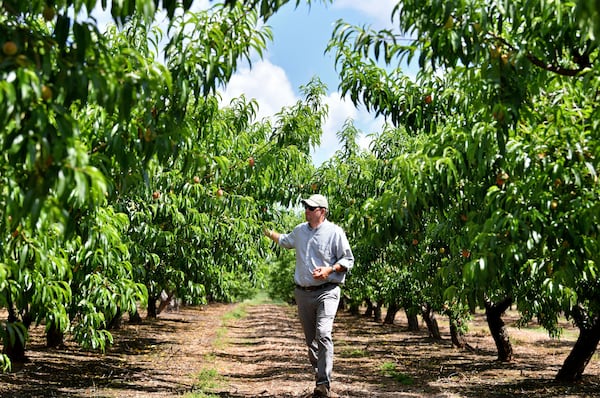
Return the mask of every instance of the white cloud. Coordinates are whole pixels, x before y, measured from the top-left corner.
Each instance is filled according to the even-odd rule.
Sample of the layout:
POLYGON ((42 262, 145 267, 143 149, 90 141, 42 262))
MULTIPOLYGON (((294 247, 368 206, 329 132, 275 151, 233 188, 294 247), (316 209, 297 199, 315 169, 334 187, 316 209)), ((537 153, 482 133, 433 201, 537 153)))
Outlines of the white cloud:
POLYGON ((382 131, 384 121, 382 117, 375 118, 363 108, 356 108, 350 100, 340 97, 339 93, 335 92, 330 94, 325 101, 329 108, 328 118, 323 128, 323 133, 320 147, 315 150, 313 154, 313 160, 315 165, 319 165, 334 155, 336 151, 340 149, 340 143, 337 137, 337 133, 343 129, 345 123, 350 119, 361 134, 358 138, 358 145, 365 150, 369 146, 371 139, 369 135, 373 133, 378 133, 382 131))
POLYGON ((335 92, 327 96, 325 103, 328 107, 328 117, 323 126, 323 133, 321 139, 321 145, 313 151, 313 161, 317 166, 328 159, 341 147, 336 134, 341 130, 348 119, 357 120, 358 111, 350 101, 340 98, 339 93, 335 92))
POLYGON ((197 0, 193 2, 191 7, 190 10, 194 12, 208 9, 211 5, 209 1, 210 0, 197 0))
POLYGON ((379 0, 375 1, 355 0, 336 0, 333 4, 333 8, 344 9, 351 9, 373 18, 380 24, 388 26, 391 21, 392 10, 398 2, 398 0, 379 0))
MULTIPOLYGON (((254 63, 252 68, 246 67, 239 70, 232 78, 226 88, 221 94, 223 104, 226 105, 233 99, 243 95, 248 99, 254 99, 259 103, 258 119, 270 118, 280 111, 285 107, 294 105, 299 99, 296 95, 285 72, 281 67, 274 65, 269 60, 262 60, 254 63)), ((341 130, 348 119, 352 120, 357 128, 366 135, 381 130, 382 121, 374 119, 372 115, 363 110, 356 108, 349 100, 340 98, 338 91, 328 95, 324 101, 328 108, 328 117, 323 127, 323 134, 321 138, 321 145, 313 151, 314 165, 319 165, 331 157, 340 147, 336 134, 341 130)), ((364 148, 369 142, 364 136, 359 139, 359 144, 364 148)))
POLYGON ((232 77, 222 95, 222 103, 226 105, 234 98, 240 97, 243 93, 247 99, 254 99, 259 103, 258 119, 268 118, 280 111, 283 107, 292 105, 298 100, 291 85, 284 69, 271 63, 267 60, 262 60, 253 63, 252 68, 246 67, 241 68, 232 77))
POLYGON ((341 98, 338 92, 330 93, 325 101, 328 107, 328 119, 324 126, 324 138, 323 142, 326 142, 328 138, 336 139, 336 134, 347 120, 350 119, 356 120, 358 111, 354 105, 349 101, 347 99, 341 98))

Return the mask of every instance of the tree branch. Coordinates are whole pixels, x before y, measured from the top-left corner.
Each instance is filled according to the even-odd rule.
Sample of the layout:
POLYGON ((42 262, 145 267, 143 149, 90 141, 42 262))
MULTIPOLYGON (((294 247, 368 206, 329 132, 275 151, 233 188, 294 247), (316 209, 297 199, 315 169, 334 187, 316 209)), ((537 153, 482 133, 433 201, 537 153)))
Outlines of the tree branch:
POLYGON ((560 75, 567 76, 575 76, 584 70, 585 68, 591 65, 583 65, 579 64, 579 68, 573 69, 565 68, 555 65, 549 63, 545 63, 541 60, 531 54, 527 54, 527 59, 535 65, 545 70, 556 73, 560 75))
MULTIPOLYGON (((572 50, 575 55, 574 59, 579 67, 574 69, 566 68, 550 63, 546 63, 529 52, 526 56, 527 59, 536 66, 542 69, 565 76, 576 76, 586 68, 591 66, 591 62, 589 61, 589 57, 577 55, 576 50, 572 50)), ((513 51, 518 50, 504 38, 490 32, 494 38, 513 51)))

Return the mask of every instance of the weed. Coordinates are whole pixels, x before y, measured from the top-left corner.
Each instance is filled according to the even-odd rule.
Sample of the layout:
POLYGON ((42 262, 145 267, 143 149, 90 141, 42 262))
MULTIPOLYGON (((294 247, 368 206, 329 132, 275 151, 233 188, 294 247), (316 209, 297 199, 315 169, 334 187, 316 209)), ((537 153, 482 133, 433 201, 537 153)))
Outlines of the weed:
POLYGON ((217 370, 212 368, 206 368, 201 370, 197 376, 198 382, 194 386, 195 392, 189 393, 185 395, 185 398, 218 398, 220 395, 213 394, 207 391, 216 389, 220 387, 223 380, 222 376, 218 374, 217 370))
POLYGON ((186 394, 185 394, 184 398, 221 398, 221 396, 216 394, 209 394, 202 392, 194 392, 186 394))
POLYGON ((340 354, 344 357, 351 358, 362 358, 367 357, 369 356, 368 352, 362 349, 346 349, 340 354))
POLYGON ((234 309, 223 315, 222 319, 224 323, 227 323, 227 321, 241 319, 247 316, 247 305, 242 303, 242 304, 237 305, 234 309))
POLYGON ((384 376, 390 377, 394 380, 404 385, 413 385, 414 381, 411 376, 410 376, 398 371, 395 363, 391 362, 387 362, 382 364, 380 368, 381 372, 384 376))
POLYGON ((189 393, 185 395, 184 394, 184 398, 220 398, 220 395, 214 394, 209 394, 202 392, 195 392, 193 393, 189 393))

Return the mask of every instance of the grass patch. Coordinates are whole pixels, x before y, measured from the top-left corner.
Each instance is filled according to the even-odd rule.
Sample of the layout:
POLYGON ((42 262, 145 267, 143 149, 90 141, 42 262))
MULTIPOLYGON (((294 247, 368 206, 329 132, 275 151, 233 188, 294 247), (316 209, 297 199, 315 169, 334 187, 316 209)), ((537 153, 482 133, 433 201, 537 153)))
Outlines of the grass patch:
POLYGON ((228 330, 226 325, 223 324, 215 330, 215 338, 212 343, 212 347, 215 349, 219 349, 220 350, 224 348, 226 346, 227 342, 226 338, 228 330))
POLYGON ((194 387, 197 391, 190 393, 184 395, 185 398, 217 398, 221 396, 210 392, 222 386, 223 382, 223 377, 219 374, 217 370, 212 368, 206 368, 201 370, 197 377, 198 381, 195 383, 194 387))
POLYGON ((228 321, 242 319, 247 316, 247 304, 242 303, 238 305, 232 310, 223 315, 222 320, 225 325, 228 321))
POLYGON ((244 302, 237 305, 230 311, 224 314, 221 319, 221 326, 216 329, 215 334, 215 339, 211 345, 215 348, 221 349, 227 344, 226 337, 228 330, 228 325, 233 321, 237 320, 242 319, 247 316, 247 308, 248 304, 244 302))
POLYGON ((392 362, 387 362, 382 364, 380 368, 381 373, 385 376, 389 377, 403 385, 411 385, 415 383, 412 377, 401 372, 397 370, 396 364, 392 362))
POLYGON ((194 393, 189 393, 184 395, 184 398, 221 398, 221 396, 216 394, 207 393, 201 392, 196 392, 194 393))
POLYGON ((243 304, 254 305, 266 304, 285 305, 289 305, 280 299, 272 299, 266 291, 260 291, 252 298, 244 301, 243 304))
POLYGON ((207 368, 202 370, 198 375, 198 382, 197 387, 203 391, 206 390, 211 390, 217 388, 221 385, 222 380, 222 376, 219 375, 216 369, 211 368, 207 368))
POLYGON ((229 321, 233 320, 242 319, 247 316, 247 307, 264 304, 274 304, 281 305, 286 304, 282 301, 278 300, 274 300, 269 297, 267 292, 260 291, 253 298, 245 300, 237 305, 233 310, 225 314, 222 319, 224 325, 226 325, 229 321))
POLYGON ((343 349, 340 354, 344 357, 349 358, 361 358, 368 357, 369 353, 365 350, 361 349, 343 349))

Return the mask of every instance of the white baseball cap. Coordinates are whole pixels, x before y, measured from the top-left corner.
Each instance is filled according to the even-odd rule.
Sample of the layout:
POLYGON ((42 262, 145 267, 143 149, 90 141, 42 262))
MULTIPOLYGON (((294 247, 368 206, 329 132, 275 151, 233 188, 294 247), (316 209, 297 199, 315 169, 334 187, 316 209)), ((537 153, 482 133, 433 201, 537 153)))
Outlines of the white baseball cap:
POLYGON ((328 201, 326 197, 322 195, 318 194, 313 194, 307 199, 302 199, 301 202, 302 203, 311 207, 317 207, 324 208, 328 209, 328 201))

